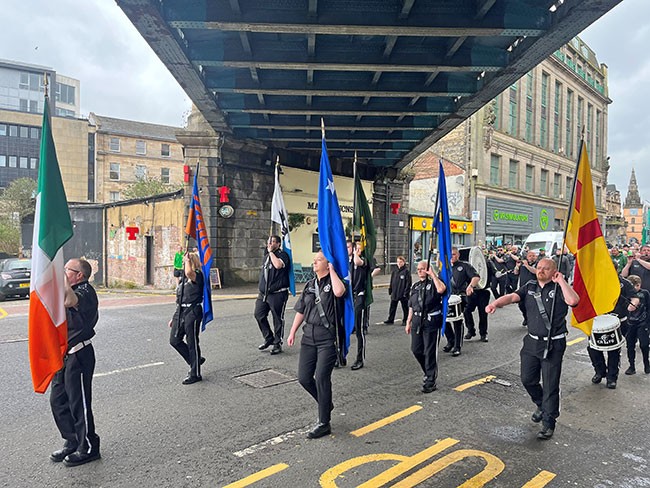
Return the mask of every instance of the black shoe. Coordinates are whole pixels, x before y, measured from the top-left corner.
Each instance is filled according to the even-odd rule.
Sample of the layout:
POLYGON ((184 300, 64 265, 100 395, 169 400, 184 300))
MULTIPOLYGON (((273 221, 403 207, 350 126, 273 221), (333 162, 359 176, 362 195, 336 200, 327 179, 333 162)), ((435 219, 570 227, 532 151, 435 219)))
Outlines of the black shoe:
POLYGON ((480 338, 480 342, 482 342, 487 343, 488 341, 487 335, 482 335, 480 338))
POLYGON ((520 324, 524 327, 527 327, 528 323, 527 324, 527 320, 523 320, 522 324, 520 324))
POLYGON ((617 383, 616 381, 608 380, 607 379, 606 387, 609 389, 616 389, 617 383))
POLYGON ((188 375, 182 382, 183 385, 188 385, 196 383, 202 381, 202 377, 200 376, 196 376, 188 375))
POLYGON ((275 345, 274 345, 270 352, 271 355, 276 355, 281 353, 282 351, 282 349, 281 345, 277 344, 275 345))
POLYGON ((346 367, 347 365, 347 359, 345 358, 341 358, 340 361, 340 366, 342 367, 346 367))
POLYGON ((460 349, 454 348, 451 353, 452 356, 456 357, 461 355, 461 353, 460 349))
POLYGON ((387 321, 382 322, 387 325, 390 325, 394 324, 394 321, 393 321, 385 320, 387 321))
POLYGON ((340 367, 340 363, 338 357, 337 356, 337 360, 336 358, 334 365, 334 368, 338 368, 340 367))
POLYGON ((447 345, 443 347, 443 351, 446 353, 450 352, 453 348, 453 346, 449 344, 447 344, 447 345))
POLYGON ((468 332, 464 337, 465 340, 469 340, 476 336, 476 334, 474 333, 468 332))
POLYGON ((554 432, 554 428, 543 425, 541 430, 537 433, 537 438, 541 440, 547 440, 551 438, 553 436, 554 432))
POLYGON ((423 394, 424 393, 426 394, 437 390, 437 386, 434 384, 424 384, 421 390, 423 394))
POLYGON ((543 417, 543 412, 539 406, 533 414, 532 413, 531 420, 535 423, 540 423, 543 417))
POLYGON ((309 432, 308 431, 307 437, 311 439, 315 439, 331 434, 331 427, 329 423, 325 424, 319 423, 309 432))
POLYGON ((63 447, 62 449, 55 451, 50 454, 50 460, 54 462, 62 462, 68 455, 74 453, 76 450, 76 446, 75 448, 69 447, 63 447))
POLYGON ((650 365, 645 365, 644 368, 644 373, 646 374, 650 374, 650 365))
POLYGON ((363 368, 364 364, 363 361, 358 360, 351 366, 351 370, 358 370, 362 368, 363 368))
POLYGON ((263 351, 261 350, 265 350, 272 345, 273 345, 273 340, 268 340, 270 341, 266 341, 262 344, 258 346, 258 350, 263 351))
POLYGON ((206 359, 205 357, 200 357, 199 364, 202 365, 205 363, 206 359))
POLYGON ((634 367, 630 366, 625 372, 626 375, 632 375, 636 374, 636 371, 634 367))
POLYGON ((101 458, 99 451, 92 453, 82 453, 77 451, 70 454, 63 459, 63 464, 68 467, 72 467, 81 465, 101 458))
POLYGON ((591 382, 595 384, 600 384, 603 378, 600 374, 597 373, 592 377, 591 382))

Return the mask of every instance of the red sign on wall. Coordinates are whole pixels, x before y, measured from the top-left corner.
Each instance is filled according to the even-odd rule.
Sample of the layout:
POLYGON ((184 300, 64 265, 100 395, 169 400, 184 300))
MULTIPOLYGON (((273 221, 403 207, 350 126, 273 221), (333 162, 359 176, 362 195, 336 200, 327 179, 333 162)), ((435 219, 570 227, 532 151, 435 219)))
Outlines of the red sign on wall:
POLYGON ((136 240, 136 236, 139 232, 139 228, 137 227, 132 226, 128 226, 125 228, 127 235, 127 239, 130 240, 136 240))

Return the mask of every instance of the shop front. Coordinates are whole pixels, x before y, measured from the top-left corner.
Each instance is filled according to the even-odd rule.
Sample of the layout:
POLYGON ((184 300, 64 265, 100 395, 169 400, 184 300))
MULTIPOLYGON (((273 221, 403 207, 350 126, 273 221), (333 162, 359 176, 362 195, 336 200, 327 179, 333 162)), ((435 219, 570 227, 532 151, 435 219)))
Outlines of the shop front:
POLYGON ((556 216, 555 208, 548 206, 542 206, 513 201, 491 198, 486 198, 486 220, 485 225, 486 243, 488 247, 499 246, 509 243, 521 245, 528 235, 535 232, 552 231, 562 231, 562 228, 558 228, 559 222, 563 222, 563 216, 556 216))
MULTIPOLYGON (((428 258, 428 253, 432 236, 433 218, 428 217, 410 216, 411 251, 410 256, 405 256, 407 261, 411 263, 411 269, 415 271, 417 264, 420 260, 428 258)), ((450 227, 452 238, 452 244, 458 246, 467 246, 472 241, 471 237, 474 232, 474 222, 457 219, 450 219, 450 227)))

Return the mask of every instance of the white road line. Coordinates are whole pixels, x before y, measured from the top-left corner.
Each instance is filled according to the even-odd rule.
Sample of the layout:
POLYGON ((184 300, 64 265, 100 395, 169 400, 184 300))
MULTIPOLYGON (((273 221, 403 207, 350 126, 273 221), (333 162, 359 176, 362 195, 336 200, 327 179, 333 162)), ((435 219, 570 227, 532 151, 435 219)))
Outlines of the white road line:
POLYGON ((12 339, 4 340, 0 341, 0 344, 10 343, 25 342, 29 340, 26 338, 18 338, 16 339, 12 339))
POLYGON ((239 451, 232 453, 236 456, 241 458, 245 456, 262 450, 268 447, 276 445, 283 442, 291 439, 299 435, 303 435, 310 431, 312 427, 305 427, 305 428, 288 432, 251 446, 239 451))
POLYGON ((164 362, 154 362, 156 363, 151 363, 137 366, 120 369, 107 372, 94 374, 94 378, 106 376, 114 374, 120 373, 137 370, 151 367, 156 366, 164 365, 164 362))

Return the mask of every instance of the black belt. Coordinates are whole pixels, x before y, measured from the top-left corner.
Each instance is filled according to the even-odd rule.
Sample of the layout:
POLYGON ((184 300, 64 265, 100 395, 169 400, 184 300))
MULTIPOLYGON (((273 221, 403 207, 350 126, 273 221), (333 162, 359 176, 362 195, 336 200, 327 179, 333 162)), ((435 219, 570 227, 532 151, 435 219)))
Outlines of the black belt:
MULTIPOLYGON (((529 333, 528 335, 532 338, 536 340, 539 340, 548 341, 548 337, 546 336, 537 336, 529 333)), ((563 333, 550 337, 551 340, 557 340, 565 338, 568 334, 569 333, 563 333)))

